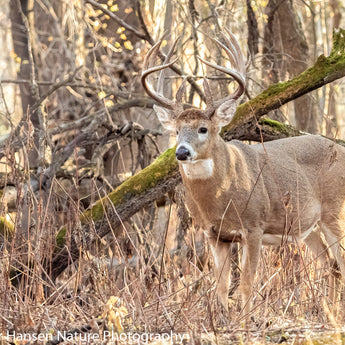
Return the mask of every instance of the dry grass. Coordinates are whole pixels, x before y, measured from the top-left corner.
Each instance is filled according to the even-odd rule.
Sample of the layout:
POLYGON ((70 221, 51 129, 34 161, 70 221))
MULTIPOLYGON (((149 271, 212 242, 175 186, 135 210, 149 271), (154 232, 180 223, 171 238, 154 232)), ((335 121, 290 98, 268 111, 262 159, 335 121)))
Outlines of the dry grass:
MULTIPOLYGON (((230 300, 229 320, 226 320, 216 302, 211 257, 206 249, 201 261, 195 256, 174 256, 172 249, 176 244, 177 213, 174 207, 170 217, 171 227, 162 226, 169 229, 163 261, 162 258, 165 235, 155 232, 158 209, 153 209, 135 216, 127 225, 122 238, 109 237, 99 243, 97 247, 84 252, 81 260, 73 265, 55 282, 42 280, 43 272, 42 266, 27 267, 27 256, 38 259, 51 255, 53 239, 57 229, 53 221, 58 218, 58 211, 52 212, 53 196, 50 201, 40 207, 42 223, 33 229, 28 239, 23 240, 15 236, 11 239, 2 238, 0 291, 0 320, 2 332, 12 331, 27 333, 48 333, 56 335, 58 331, 67 331, 87 325, 91 326, 90 333, 110 329, 135 333, 179 333, 188 334, 191 343, 198 344, 202 342, 215 343, 229 340, 240 343, 243 339, 261 341, 276 342, 293 339, 309 332, 321 332, 340 328, 344 321, 343 297, 342 288, 338 286, 340 309, 329 300, 329 267, 321 267, 310 255, 303 246, 290 245, 278 249, 264 248, 256 278, 253 308, 251 314, 253 321, 247 329, 243 327, 244 318, 238 292, 234 293, 230 300), (19 265, 23 271, 23 276, 18 286, 8 272, 19 265), (114 306, 108 307, 113 295, 119 299, 114 306), (140 242, 138 234, 146 240, 140 242)), ((77 212, 70 203, 69 219, 77 212)))

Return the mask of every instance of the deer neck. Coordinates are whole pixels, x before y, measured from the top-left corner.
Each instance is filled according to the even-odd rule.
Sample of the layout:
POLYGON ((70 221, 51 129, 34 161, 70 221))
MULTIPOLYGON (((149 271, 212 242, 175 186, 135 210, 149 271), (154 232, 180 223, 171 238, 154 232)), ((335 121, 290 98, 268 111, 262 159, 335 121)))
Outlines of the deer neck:
POLYGON ((256 154, 245 144, 228 144, 221 140, 212 148, 210 152, 214 152, 213 156, 203 160, 198 160, 194 163, 180 164, 180 170, 184 184, 192 194, 196 194, 205 193, 210 195, 222 193, 232 190, 249 190, 251 185, 251 181, 256 178, 256 173, 252 176, 254 168, 255 162, 258 158, 256 154), (253 163, 253 167, 248 167, 253 163))
POLYGON ((209 158, 207 159, 203 159, 194 161, 194 162, 183 164, 181 164, 180 168, 183 172, 183 174, 187 180, 205 180, 213 177, 214 173, 214 162, 213 158, 209 158))

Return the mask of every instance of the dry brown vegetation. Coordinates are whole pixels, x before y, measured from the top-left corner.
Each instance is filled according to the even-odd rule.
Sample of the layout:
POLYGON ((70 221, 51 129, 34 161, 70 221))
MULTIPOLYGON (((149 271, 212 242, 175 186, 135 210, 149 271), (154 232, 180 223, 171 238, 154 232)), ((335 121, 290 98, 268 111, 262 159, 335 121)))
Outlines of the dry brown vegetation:
MULTIPOLYGON (((1 59, 0 148, 0 333, 46 334, 51 345, 59 331, 74 331, 78 334, 94 334, 112 330, 117 333, 158 334, 166 333, 187 334, 189 344, 254 343, 282 343, 307 344, 310 339, 319 338, 334 343, 341 343, 341 337, 328 332, 341 328, 345 320, 343 285, 337 285, 339 304, 329 300, 330 268, 321 266, 303 246, 282 244, 281 248, 263 248, 253 296, 252 324, 248 330, 243 327, 244 316, 237 291, 240 269, 241 249, 234 246, 229 320, 225 318, 216 302, 211 254, 200 229, 195 229, 183 204, 183 189, 180 185, 146 205, 130 219, 119 218, 119 227, 110 222, 117 209, 105 210, 102 219, 108 230, 102 238, 91 220, 86 231, 80 222, 81 214, 123 182, 146 167, 175 141, 163 132, 152 110, 153 103, 145 97, 139 80, 144 53, 166 29, 174 36, 182 35, 178 47, 182 69, 171 73, 166 92, 173 92, 185 74, 192 75, 199 86, 204 72, 196 62, 196 54, 213 55, 214 49, 204 32, 216 36, 219 24, 229 25, 251 58, 248 68, 247 98, 253 98, 272 83, 290 79, 314 64, 319 54, 331 52, 332 30, 343 24, 343 5, 336 1, 287 1, 291 6, 280 10, 302 20, 289 23, 298 27, 286 29, 277 1, 238 1, 152 1, 40 0, 0 0, 0 10, 4 25, 1 59), (55 260, 61 243, 66 252, 64 272, 55 277, 52 272, 59 269, 55 260), (281 30, 291 30, 302 49, 289 47, 281 30), (302 67, 292 65, 302 61, 302 67), (77 255, 70 248, 77 248, 77 255)), ((308 106, 289 104, 268 114, 268 118, 298 126, 298 130, 317 132, 344 140, 344 83, 341 79, 306 95, 308 106)), ((186 102, 200 106, 197 86, 190 86, 186 102)), ((228 92, 228 81, 217 77, 214 94, 228 92)), ((275 132, 270 139, 285 127, 274 121, 275 132)), ((77 337, 64 343, 79 344, 77 337)), ((12 339, 1 338, 6 345, 12 339)))

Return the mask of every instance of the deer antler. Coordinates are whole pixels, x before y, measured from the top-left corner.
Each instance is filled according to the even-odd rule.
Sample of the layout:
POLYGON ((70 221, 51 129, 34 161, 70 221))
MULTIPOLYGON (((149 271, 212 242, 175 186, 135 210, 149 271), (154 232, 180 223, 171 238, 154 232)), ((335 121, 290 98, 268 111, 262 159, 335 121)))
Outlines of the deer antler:
POLYGON ((228 100, 233 99, 238 99, 243 93, 245 89, 245 65, 244 58, 241 52, 239 44, 236 38, 228 28, 225 28, 227 34, 223 32, 221 34, 224 39, 225 44, 214 38, 210 37, 220 48, 224 49, 234 69, 231 69, 217 65, 205 60, 199 56, 198 57, 201 62, 215 69, 220 71, 233 77, 238 84, 238 88, 231 94, 221 99, 214 102, 211 94, 206 78, 204 82, 204 89, 206 97, 207 102, 207 106, 210 111, 210 114, 222 104, 228 100))
POLYGON ((165 108, 172 110, 175 117, 183 111, 182 97, 185 89, 185 79, 180 87, 177 92, 176 101, 173 101, 167 98, 163 95, 164 83, 164 75, 165 70, 173 65, 177 60, 177 58, 170 62, 172 56, 179 38, 176 39, 170 49, 162 65, 158 66, 153 66, 159 51, 161 45, 167 33, 166 31, 158 42, 153 46, 150 49, 145 57, 143 65, 143 69, 141 77, 141 81, 144 89, 149 96, 165 108), (148 80, 148 77, 153 73, 157 72, 160 71, 157 86, 157 91, 155 91, 153 87, 148 80))

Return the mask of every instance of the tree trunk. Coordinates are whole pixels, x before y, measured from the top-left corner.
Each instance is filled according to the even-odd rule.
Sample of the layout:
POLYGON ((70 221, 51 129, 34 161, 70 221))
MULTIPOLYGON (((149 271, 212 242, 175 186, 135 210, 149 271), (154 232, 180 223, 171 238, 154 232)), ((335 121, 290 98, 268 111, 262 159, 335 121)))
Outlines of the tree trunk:
MULTIPOLYGON (((13 43, 11 35, 11 21, 9 20, 10 6, 10 0, 0 0, 0 16, 1 20, 0 35, 0 66, 6 66, 6 68, 1 68, 0 73, 2 79, 16 79, 16 71, 15 64, 18 59, 13 59, 13 43)), ((21 107, 20 97, 18 97, 18 92, 19 90, 17 85, 9 84, 3 86, 2 84, 0 96, 0 113, 5 115, 6 117, 0 115, 0 132, 1 136, 8 132, 12 122, 14 126, 18 123, 21 118, 22 114, 20 107, 21 107)))
MULTIPOLYGON (((265 12, 267 16, 267 22, 264 28, 263 53, 262 66, 262 80, 264 81, 264 85, 267 87, 272 84, 280 81, 279 69, 281 71, 282 58, 281 53, 282 49, 281 46, 281 42, 279 32, 279 25, 276 13, 282 0, 270 0, 267 5, 265 12)), ((269 113, 269 117, 274 120, 280 121, 284 121, 284 115, 279 108, 269 113)))
MULTIPOLYGON (((269 72, 265 74, 265 79, 268 83, 275 82, 286 79, 286 72, 290 78, 302 73, 306 69, 309 58, 309 54, 307 42, 298 16, 294 9, 292 0, 270 0, 266 10, 268 18, 264 34, 264 48, 263 52, 266 58, 263 60, 264 70, 269 72)), ((294 106, 295 120, 297 129, 314 133, 318 132, 318 124, 316 108, 312 96, 309 94, 294 101, 294 106)))
POLYGON ((249 53, 252 61, 254 62, 255 60, 255 56, 258 52, 259 51, 258 47, 259 43, 259 36, 258 25, 254 10, 253 9, 251 5, 251 1, 247 0, 246 4, 247 8, 247 23, 248 33, 247 44, 249 53))
MULTIPOLYGON (((281 40, 282 42, 283 51, 288 57, 286 60, 286 69, 290 77, 293 77, 303 72, 307 67, 309 56, 309 51, 306 39, 302 28, 302 24, 298 16, 293 7, 293 0, 282 1, 277 13, 279 20, 281 40)), ((294 101, 294 108, 296 125, 297 129, 313 133, 317 133, 319 124, 318 122, 316 109, 312 94, 308 94, 294 101)))
MULTIPOLYGON (((337 133, 333 131, 340 126, 343 120, 341 115, 340 119, 336 111, 337 109, 336 105, 337 101, 337 91, 333 84, 330 84, 329 87, 328 98, 328 102, 326 122, 326 135, 330 137, 334 137, 337 133)), ((341 8, 340 1, 338 0, 330 0, 330 5, 334 14, 333 19, 333 31, 339 29, 340 23, 342 16, 340 8, 341 8)))
POLYGON ((27 120, 26 125, 28 133, 32 132, 33 142, 32 148, 28 152, 28 163, 32 169, 39 166, 40 161, 44 155, 43 151, 45 147, 41 141, 43 136, 42 131, 45 124, 43 118, 43 112, 38 102, 40 98, 39 92, 39 88, 36 82, 37 78, 37 71, 35 63, 35 53, 37 49, 35 47, 35 33, 33 29, 35 27, 34 18, 34 0, 12 0, 10 15, 12 26, 12 34, 14 51, 21 61, 20 66, 20 70, 17 77, 20 79, 30 80, 30 84, 20 84, 20 89, 24 119, 27 120))
MULTIPOLYGON (((24 28, 23 30, 24 24, 21 15, 17 8, 16 1, 11 1, 13 6, 10 6, 10 16, 12 24, 12 37, 13 41, 14 51, 16 55, 20 60, 20 69, 18 73, 18 79, 30 80, 30 68, 28 63, 29 59, 28 37, 26 36, 24 28)), ((35 102, 30 90, 28 84, 20 84, 20 90, 21 94, 22 106, 24 116, 27 115, 30 108, 35 102)), ((25 0, 21 1, 22 8, 24 13, 33 12, 33 1, 25 0)), ((33 124, 38 126, 38 119, 33 118, 32 120, 33 124)))

